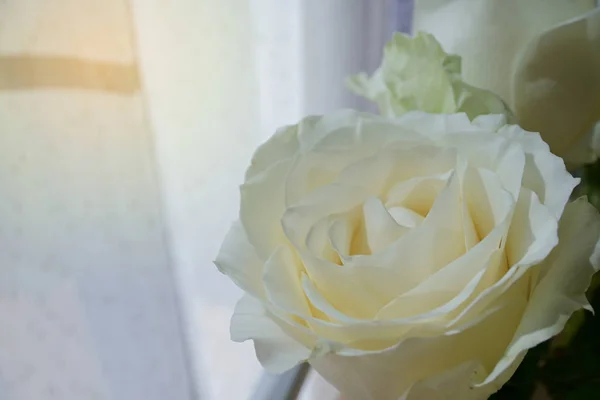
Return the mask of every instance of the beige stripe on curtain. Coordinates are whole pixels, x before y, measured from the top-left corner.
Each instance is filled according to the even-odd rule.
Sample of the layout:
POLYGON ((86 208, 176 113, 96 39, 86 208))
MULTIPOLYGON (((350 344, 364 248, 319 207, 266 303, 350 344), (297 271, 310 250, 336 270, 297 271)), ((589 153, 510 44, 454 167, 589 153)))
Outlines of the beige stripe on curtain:
POLYGON ((154 136, 150 127, 135 55, 131 14, 126 0, 5 0, 0 2, 0 399, 12 400, 51 399, 70 400, 88 399, 135 400, 192 399, 192 390, 168 252, 154 152, 154 136))

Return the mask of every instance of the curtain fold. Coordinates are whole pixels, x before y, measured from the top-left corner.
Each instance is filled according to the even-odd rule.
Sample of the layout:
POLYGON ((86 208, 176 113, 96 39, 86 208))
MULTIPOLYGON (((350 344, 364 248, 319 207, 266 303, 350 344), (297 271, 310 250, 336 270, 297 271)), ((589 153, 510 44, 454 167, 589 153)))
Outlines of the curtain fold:
POLYGON ((255 33, 249 2, 231 0, 216 2, 208 0, 131 0, 142 80, 154 133, 156 159, 160 177, 167 230, 188 345, 196 385, 202 398, 215 399, 242 398, 252 390, 261 373, 260 366, 255 359, 251 343, 235 344, 229 340, 229 318, 241 292, 218 272, 212 262, 231 223, 238 215, 238 188, 253 150, 261 140, 261 129, 255 33), (232 376, 236 377, 232 386, 232 376))
POLYGON ((193 387, 187 368, 164 225, 153 148, 153 138, 139 77, 140 73, 131 36, 131 17, 127 2, 121 0, 87 1, 77 0, 7 0, 0 3, 0 398, 8 400, 55 399, 65 400, 94 399, 192 399, 193 387))

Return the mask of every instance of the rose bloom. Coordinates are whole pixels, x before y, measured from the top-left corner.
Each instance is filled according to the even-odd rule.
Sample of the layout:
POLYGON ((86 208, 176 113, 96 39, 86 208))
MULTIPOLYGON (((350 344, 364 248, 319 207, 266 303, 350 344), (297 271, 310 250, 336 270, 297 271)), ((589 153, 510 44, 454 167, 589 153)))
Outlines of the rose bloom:
POLYGON ((415 0, 414 29, 435 34, 445 50, 460 55, 463 61, 462 76, 469 84, 490 90, 500 96, 514 111, 520 125, 526 129, 539 131, 554 153, 561 156, 573 167, 594 161, 600 153, 600 52, 600 11, 595 0, 448 0, 415 0))
POLYGON ((237 305, 230 325, 233 341, 253 340, 257 357, 267 370, 278 373, 306 360, 348 399, 484 399, 501 387, 515 371, 527 350, 559 333, 573 311, 589 306, 584 293, 599 262, 595 250, 600 233, 599 213, 583 198, 568 204, 571 191, 578 181, 566 171, 563 160, 553 155, 539 135, 505 123, 503 116, 493 115, 469 119, 465 114, 441 115, 410 112, 394 120, 350 111, 321 117, 308 117, 296 125, 282 128, 256 151, 241 189, 240 220, 232 225, 215 263, 246 293, 237 305))

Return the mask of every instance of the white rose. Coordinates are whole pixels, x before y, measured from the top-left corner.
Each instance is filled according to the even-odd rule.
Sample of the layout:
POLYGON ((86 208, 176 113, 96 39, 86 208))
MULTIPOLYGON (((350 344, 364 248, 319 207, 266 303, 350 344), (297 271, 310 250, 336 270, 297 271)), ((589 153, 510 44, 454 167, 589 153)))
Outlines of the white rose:
POLYGON ((447 51, 459 54, 463 60, 463 79, 470 84, 493 91, 505 100, 515 113, 519 124, 526 129, 539 132, 555 154, 559 155, 573 166, 594 161, 600 149, 595 149, 589 144, 600 139, 594 137, 594 126, 600 119, 600 10, 595 9, 595 0, 453 0, 449 1, 429 0, 416 0, 414 26, 415 31, 426 31, 435 35, 447 51))
POLYGON ((381 65, 371 77, 361 73, 348 79, 348 87, 354 92, 376 103, 384 116, 395 117, 414 110, 435 113, 447 114, 464 112, 472 119, 483 114, 503 114, 512 119, 512 114, 501 98, 491 92, 468 85, 461 79, 461 56, 446 54, 435 38, 431 34, 419 33, 413 38, 397 32, 386 45, 381 65))
POLYGON ((561 159, 553 155, 538 135, 504 123, 501 116, 481 116, 471 122, 465 114, 439 115, 412 112, 394 120, 353 112, 343 112, 329 116, 306 118, 297 125, 281 129, 256 151, 241 189, 240 221, 231 228, 216 260, 217 267, 247 293, 237 304, 230 326, 233 341, 254 340, 257 357, 269 371, 282 372, 306 360, 348 398, 381 400, 443 398, 464 400, 485 398, 509 379, 528 349, 560 332, 572 312, 588 305, 584 293, 597 264, 593 251, 600 235, 600 222, 597 211, 583 198, 567 205, 569 194, 578 181, 568 174, 561 159))

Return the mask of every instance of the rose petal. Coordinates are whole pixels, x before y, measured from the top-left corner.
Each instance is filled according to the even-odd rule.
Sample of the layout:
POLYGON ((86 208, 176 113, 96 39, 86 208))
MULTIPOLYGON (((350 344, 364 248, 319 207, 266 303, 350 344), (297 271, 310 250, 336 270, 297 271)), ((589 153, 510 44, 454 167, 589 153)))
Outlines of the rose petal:
POLYGON ((445 173, 433 175, 411 178, 405 181, 402 181, 393 186, 387 194, 386 199, 386 207, 391 208, 397 206, 409 209, 424 217, 433 206, 435 200, 446 184, 453 172, 450 171, 445 173))
POLYGON ((362 114, 349 110, 342 110, 326 116, 309 116, 302 119, 297 125, 285 126, 277 130, 277 132, 264 143, 257 148, 252 158, 251 164, 246 172, 246 181, 250 180, 267 169, 281 161, 292 158, 302 152, 310 151, 314 145, 324 138, 330 131, 345 126, 352 126, 360 118, 362 114))
POLYGON ((562 213, 574 187, 579 183, 579 179, 575 178, 566 170, 563 160, 549 152, 548 146, 541 138, 539 134, 525 131, 517 126, 506 126, 498 131, 498 135, 504 136, 512 141, 517 141, 522 147, 526 155, 525 167, 523 175, 522 186, 535 192, 542 204, 546 205, 553 216, 558 219, 562 213))
POLYGON ((243 290, 257 297, 264 298, 264 289, 260 277, 262 275, 263 263, 258 257, 253 246, 250 243, 243 227, 239 221, 235 221, 232 225, 225 238, 214 263, 221 272, 230 277, 235 284, 243 290))
POLYGON ((298 139, 298 125, 286 126, 281 128, 264 143, 257 148, 252 158, 251 163, 246 172, 245 180, 249 181, 257 175, 267 170, 267 169, 281 161, 294 157, 299 150, 300 146, 298 139))
POLYGON ((355 228, 354 223, 349 216, 345 218, 336 219, 331 225, 328 234, 330 244, 342 261, 347 260, 350 255, 350 247, 355 228))
POLYGON ((445 114, 429 114, 419 111, 413 111, 403 115, 397 119, 397 123, 402 125, 403 127, 412 129, 424 136, 431 139, 436 140, 440 139, 449 134, 459 132, 477 132, 482 131, 480 127, 473 124, 465 113, 445 114))
MULTIPOLYGON (((354 398, 378 400, 382 399, 396 399, 408 390, 414 383, 434 376, 469 361, 480 361, 485 370, 493 366, 510 340, 514 332, 513 320, 520 318, 527 299, 523 296, 513 300, 474 325, 460 331, 435 337, 408 339, 389 349, 375 352, 356 352, 354 356, 330 354, 310 361, 311 365, 328 381, 342 393, 354 398)), ((474 381, 472 376, 459 383, 468 388, 474 381)))
POLYGON ((399 240, 380 252, 366 256, 354 256, 348 266, 352 267, 368 267, 392 269, 401 273, 402 279, 397 285, 402 291, 397 293, 397 295, 413 287, 435 271, 462 255, 465 251, 459 200, 460 196, 460 179, 455 173, 435 201, 434 205, 422 224, 402 236, 399 240), (398 259, 398 254, 402 254, 402 258, 398 259))
POLYGON ((366 243, 370 252, 376 252, 385 248, 390 244, 395 241, 401 236, 409 230, 399 225, 390 214, 379 199, 374 197, 369 197, 363 205, 364 220, 364 224, 366 236, 366 243))
POLYGON ((303 274, 302 279, 301 278, 303 292, 314 307, 328 317, 331 322, 340 323, 350 323, 362 321, 362 320, 351 317, 337 309, 322 295, 318 289, 306 274, 303 274))
POLYGON ((456 151, 451 148, 444 148, 427 145, 419 145, 401 149, 385 148, 368 157, 350 165, 340 173, 339 181, 351 185, 364 187, 372 196, 379 196, 385 194, 396 183, 425 176, 440 175, 452 170, 456 163, 456 151))
POLYGON ((292 160, 284 160, 256 175, 240 187, 241 198, 240 215, 240 220, 246 231, 249 240, 254 246, 259 257, 264 260, 268 258, 284 237, 280 221, 285 209, 285 199, 284 184, 292 164, 292 160))
POLYGON ((467 196, 465 190, 465 186, 463 183, 461 190, 461 199, 462 197, 461 206, 461 215, 462 225, 465 241, 465 249, 467 253, 475 246, 479 243, 480 239, 479 235, 477 232, 467 201, 464 200, 467 196))
POLYGON ((341 264, 341 260, 339 255, 333 246, 329 236, 333 224, 340 220, 336 220, 334 216, 330 216, 322 219, 315 223, 310 229, 307 235, 305 243, 306 243, 306 247, 310 253, 321 259, 330 261, 337 264, 341 264))
POLYGON ((299 138, 302 152, 319 152, 322 148, 323 143, 328 141, 333 132, 339 131, 346 132, 347 129, 356 130, 356 126, 360 124, 362 120, 378 119, 379 117, 372 114, 360 112, 348 109, 346 110, 337 110, 327 115, 319 116, 312 116, 304 119, 300 122, 299 129, 299 138))
POLYGON ((558 243, 558 223, 555 218, 551 215, 547 207, 540 203, 535 193, 528 189, 523 188, 518 199, 512 224, 507 238, 506 249, 507 258, 509 265, 532 265, 542 261, 558 243))
POLYGON ((404 318, 433 310, 437 315, 451 311, 457 307, 474 293, 475 289, 485 274, 496 276, 500 273, 495 271, 502 266, 502 250, 498 250, 507 232, 511 215, 507 215, 503 223, 498 225, 488 236, 470 251, 436 272, 412 289, 398 297, 381 309, 377 315, 377 319, 391 319, 404 318))
POLYGON ((303 198, 300 202, 286 210, 282 214, 281 224, 286 235, 297 249, 305 249, 306 238, 313 225, 319 221, 334 214, 340 214, 348 211, 362 204, 368 196, 363 188, 336 183, 318 188, 303 198))
POLYGON ((273 373, 281 373, 308 359, 312 353, 311 349, 314 343, 314 339, 289 325, 283 328, 281 323, 276 323, 272 316, 259 301, 246 294, 237 302, 231 321, 231 340, 238 342, 253 340, 257 357, 263 367, 273 373))
POLYGON ((483 114, 485 115, 480 115, 473 119, 472 124, 481 128, 483 128, 488 131, 494 132, 502 127, 507 124, 507 119, 505 115, 501 114, 483 114))
POLYGON ((486 373, 480 363, 473 361, 469 361, 422 381, 418 382, 407 391, 399 400, 436 400, 450 399, 473 400, 478 400, 486 398, 494 392, 486 388, 479 388, 475 389, 469 385, 465 385, 465 382, 470 382, 477 381, 479 377, 486 373))
POLYGON ((465 171, 463 194, 478 237, 483 238, 486 236, 506 217, 507 213, 512 211, 515 203, 512 196, 503 186, 497 175, 487 169, 479 168, 469 168, 465 171))
POLYGON ((559 243, 543 266, 543 272, 541 280, 534 290, 520 324, 510 345, 507 349, 504 356, 497 364, 484 383, 492 381, 518 357, 527 350, 559 333, 572 313, 588 304, 584 294, 588 287, 592 276, 598 268, 598 260, 590 258, 594 255, 596 245, 600 238, 600 217, 597 211, 582 197, 567 206, 560 222, 559 235, 559 243))
POLYGON ((264 266, 263 282, 267 297, 271 303, 283 309, 289 313, 303 317, 310 316, 310 310, 302 289, 301 281, 302 267, 290 248, 286 246, 279 246, 273 253, 264 266))
POLYGON ((358 150, 334 153, 319 153, 313 152, 305 154, 297 158, 288 176, 286 183, 286 207, 292 207, 313 191, 321 187, 329 185, 335 182, 344 168, 360 159, 365 157, 365 152, 362 148, 358 150))
POLYGON ((357 319, 369 320, 374 317, 377 311, 400 293, 405 284, 403 274, 399 271, 384 268, 352 266, 341 266, 323 261, 313 260, 304 264, 311 280, 331 305, 348 316, 357 319))
POLYGON ((424 218, 422 215, 408 208, 402 207, 393 207, 388 210, 389 213, 399 225, 408 228, 413 228, 417 226, 423 222, 424 218))

